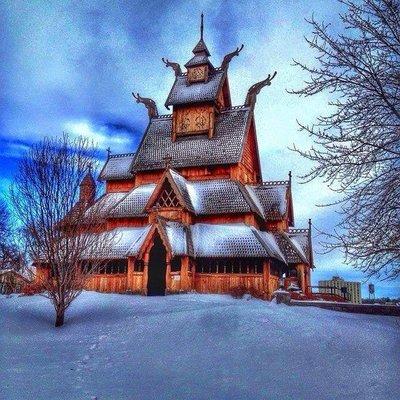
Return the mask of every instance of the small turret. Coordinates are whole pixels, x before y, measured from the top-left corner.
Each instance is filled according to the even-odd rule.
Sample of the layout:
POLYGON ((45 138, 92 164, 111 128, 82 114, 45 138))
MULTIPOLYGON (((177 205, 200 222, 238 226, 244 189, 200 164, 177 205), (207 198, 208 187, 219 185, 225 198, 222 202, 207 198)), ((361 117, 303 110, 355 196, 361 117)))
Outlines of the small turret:
POLYGON ((94 202, 96 191, 96 184, 92 174, 91 168, 83 179, 81 183, 80 182, 79 202, 82 203, 90 204, 94 202))
POLYGON ((201 18, 200 39, 199 41, 192 51, 194 55, 185 65, 187 69, 187 83, 206 82, 208 81, 209 74, 213 72, 214 68, 209 59, 210 53, 205 43, 203 38, 204 24, 203 20, 204 16, 201 13, 201 18))

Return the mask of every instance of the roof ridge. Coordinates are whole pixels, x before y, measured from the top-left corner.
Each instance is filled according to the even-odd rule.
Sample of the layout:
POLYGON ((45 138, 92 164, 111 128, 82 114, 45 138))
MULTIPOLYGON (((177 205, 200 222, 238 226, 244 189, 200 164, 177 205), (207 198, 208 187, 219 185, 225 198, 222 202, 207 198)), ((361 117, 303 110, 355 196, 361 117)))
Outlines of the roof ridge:
POLYGON ((221 109, 221 112, 226 112, 238 110, 243 109, 250 109, 250 107, 244 104, 242 105, 240 105, 228 107, 221 109))
POLYGON ((173 114, 162 114, 164 115, 160 115, 152 117, 152 119, 167 119, 172 118, 173 114))
POLYGON ((309 233, 309 229, 307 228, 297 228, 289 227, 289 233, 309 233))
POLYGON ((258 185, 259 187, 262 186, 273 186, 284 185, 288 185, 291 183, 287 180, 281 180, 277 181, 266 181, 260 182, 262 183, 258 185))
POLYGON ((125 157, 134 156, 135 154, 135 152, 130 152, 132 153, 128 153, 112 154, 108 157, 110 158, 121 158, 125 157))

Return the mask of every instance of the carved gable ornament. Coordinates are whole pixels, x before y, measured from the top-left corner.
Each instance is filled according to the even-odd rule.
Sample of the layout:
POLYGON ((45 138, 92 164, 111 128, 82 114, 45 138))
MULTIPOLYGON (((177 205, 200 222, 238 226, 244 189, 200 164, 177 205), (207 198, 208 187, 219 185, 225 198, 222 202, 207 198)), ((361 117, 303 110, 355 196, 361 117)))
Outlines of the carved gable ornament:
POLYGON ((193 68, 188 68, 187 73, 187 77, 188 83, 204 82, 207 81, 208 77, 208 66, 206 65, 199 65, 201 66, 191 67, 193 68))

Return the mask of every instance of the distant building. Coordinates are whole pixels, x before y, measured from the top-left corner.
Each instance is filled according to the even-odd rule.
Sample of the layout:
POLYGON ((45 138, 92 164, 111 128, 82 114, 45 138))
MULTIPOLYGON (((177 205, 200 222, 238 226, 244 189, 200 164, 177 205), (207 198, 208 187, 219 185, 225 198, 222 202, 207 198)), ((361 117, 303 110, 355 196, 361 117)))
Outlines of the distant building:
POLYGON ((23 288, 29 281, 20 273, 12 269, 0 269, 0 294, 6 294, 17 293, 21 292, 23 288))
POLYGON ((333 276, 331 280, 319 280, 319 293, 332 293, 337 295, 342 296, 353 303, 362 304, 361 291, 361 283, 357 282, 345 281, 344 279, 337 276, 333 276), (344 288, 344 290, 341 289, 344 288))

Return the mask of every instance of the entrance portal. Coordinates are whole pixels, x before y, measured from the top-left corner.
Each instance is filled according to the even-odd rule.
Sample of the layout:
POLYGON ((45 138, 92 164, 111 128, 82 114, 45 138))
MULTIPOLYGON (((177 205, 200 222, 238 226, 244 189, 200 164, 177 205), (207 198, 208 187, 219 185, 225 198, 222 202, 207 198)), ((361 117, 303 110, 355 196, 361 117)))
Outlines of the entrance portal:
POLYGON ((149 255, 148 275, 147 294, 150 296, 161 296, 165 295, 166 285, 166 250, 164 245, 159 235, 157 233, 154 238, 154 243, 149 255))

